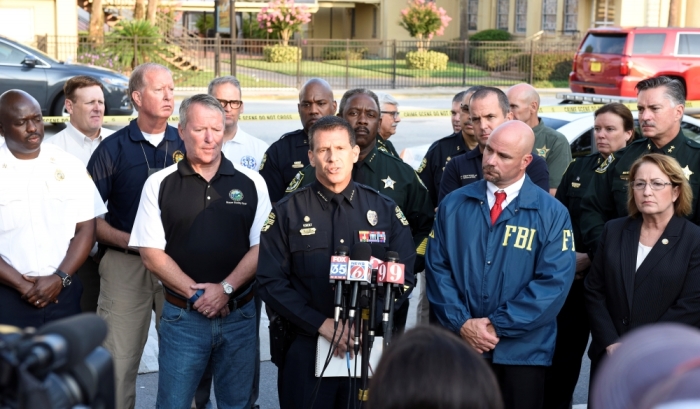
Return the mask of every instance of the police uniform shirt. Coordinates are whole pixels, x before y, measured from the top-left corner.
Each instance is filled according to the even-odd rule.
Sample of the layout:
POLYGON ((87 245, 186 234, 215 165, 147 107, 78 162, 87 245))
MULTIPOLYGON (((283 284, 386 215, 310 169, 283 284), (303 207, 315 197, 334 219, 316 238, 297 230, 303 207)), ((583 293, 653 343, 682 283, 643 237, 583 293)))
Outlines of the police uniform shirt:
POLYGON ((263 157, 270 145, 257 138, 252 136, 244 131, 239 126, 234 138, 224 143, 221 150, 230 161, 234 163, 255 171, 259 170, 263 157))
POLYGON ((461 131, 440 139, 432 144, 428 150, 419 167, 417 173, 428 190, 433 206, 437 208, 441 180, 446 164, 455 156, 465 152, 468 148, 465 144, 461 131))
POLYGON ((379 150, 391 155, 397 158, 401 158, 400 157, 393 144, 389 139, 385 139, 378 134, 377 134, 376 138, 377 142, 377 147, 379 150))
POLYGON ((0 143, 0 257, 22 274, 34 276, 47 276, 54 273, 66 256, 71 241, 75 234, 76 224, 90 220, 106 212, 106 208, 80 160, 53 145, 43 145, 37 158, 29 160, 16 159, 2 139, 0 143))
POLYGON ((568 209, 571 219, 575 245, 578 253, 588 253, 597 249, 590 249, 585 244, 582 236, 581 225, 581 202, 584 195, 589 187, 592 183, 596 174, 604 171, 615 159, 615 153, 611 153, 607 159, 599 153, 595 153, 582 157, 573 159, 565 173, 557 190, 555 197, 568 209))
POLYGON ((185 146, 178 134, 177 129, 171 126, 167 126, 163 140, 155 147, 145 139, 135 119, 129 125, 114 133, 100 144, 89 161, 87 168, 102 198, 107 204, 108 213, 105 220, 113 227, 121 231, 128 232, 132 230, 134 219, 139 205, 138 201, 144 184, 149 175, 149 168, 153 172, 167 167, 184 158, 185 146))
MULTIPOLYGON (((461 187, 483 179, 483 171, 482 167, 483 155, 478 146, 472 150, 456 157, 446 164, 442 178, 438 198, 438 204, 451 192, 461 187)), ((549 193, 549 175, 546 163, 543 159, 533 154, 532 161, 526 169, 526 173, 535 184, 549 193)))
POLYGON ((150 176, 144 186, 130 239, 129 246, 163 249, 188 276, 199 283, 219 283, 229 275, 252 246, 259 244, 260 232, 271 208, 264 181, 256 172, 234 164, 223 156, 218 171, 211 180, 207 181, 194 171, 186 159, 150 176))
POLYGON ((285 195, 285 190, 296 174, 309 164, 308 152, 309 150, 308 137, 305 130, 301 129, 296 131, 285 134, 277 141, 272 144, 263 157, 259 170, 260 174, 265 180, 270 195, 270 199, 273 203, 278 201, 285 195))
POLYGON ((544 125, 540 117, 538 125, 532 129, 535 136, 535 143, 533 153, 545 159, 549 172, 549 186, 554 187, 559 186, 564 173, 572 159, 571 150, 567 139, 564 135, 557 131, 544 125))
POLYGON ((114 131, 105 128, 101 128, 99 136, 94 139, 90 139, 79 131, 68 121, 65 129, 51 137, 44 140, 43 144, 52 144, 75 156, 82 161, 85 166, 86 166, 92 154, 97 148, 104 138, 114 133, 114 131))
MULTIPOLYGON (((374 149, 368 153, 364 160, 356 162, 353 167, 353 181, 373 188, 395 201, 406 216, 409 223, 416 247, 416 251, 419 257, 416 271, 422 271, 424 254, 428 235, 432 227, 434 215, 434 208, 431 203, 427 191, 411 166, 399 159, 379 150, 375 144, 374 149)), ((315 181, 315 168, 308 166, 297 175, 288 188, 287 194, 315 181)))
POLYGON ((700 209, 697 208, 700 191, 700 144, 687 138, 680 129, 675 138, 663 147, 657 148, 651 140, 644 138, 635 141, 628 146, 615 153, 616 160, 602 172, 596 172, 595 181, 586 192, 582 202, 581 226, 584 240, 590 249, 597 249, 597 245, 605 223, 612 219, 627 216, 627 196, 629 173, 632 164, 641 156, 648 153, 659 153, 675 158, 683 170, 685 176, 689 182, 693 194, 692 213, 686 217, 696 224, 700 224, 700 209))
POLYGON ((316 180, 311 184, 288 195, 275 204, 262 230, 257 276, 259 296, 276 311, 305 333, 315 334, 326 318, 333 318, 334 296, 333 286, 329 282, 330 257, 338 246, 345 245, 351 250, 356 243, 367 242, 372 246, 375 257, 382 258, 385 251, 396 251, 405 267, 405 284, 414 285, 413 266, 416 254, 407 221, 394 201, 366 186, 353 182, 342 192, 341 204, 346 214, 347 226, 333 226, 333 219, 337 206, 333 199, 335 195, 316 180))

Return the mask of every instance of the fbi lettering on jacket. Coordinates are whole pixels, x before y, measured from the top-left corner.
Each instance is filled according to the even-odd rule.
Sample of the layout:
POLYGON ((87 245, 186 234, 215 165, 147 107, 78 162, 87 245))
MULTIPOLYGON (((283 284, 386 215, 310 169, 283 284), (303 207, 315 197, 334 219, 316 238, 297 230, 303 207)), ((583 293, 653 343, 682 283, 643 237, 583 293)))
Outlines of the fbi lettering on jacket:
MULTIPOLYGON (((506 225, 502 247, 512 246, 519 249, 524 249, 528 251, 532 251, 532 244, 537 232, 536 229, 520 226, 506 225)), ((562 232, 562 251, 566 251, 568 250, 575 251, 572 232, 565 228, 562 232)))

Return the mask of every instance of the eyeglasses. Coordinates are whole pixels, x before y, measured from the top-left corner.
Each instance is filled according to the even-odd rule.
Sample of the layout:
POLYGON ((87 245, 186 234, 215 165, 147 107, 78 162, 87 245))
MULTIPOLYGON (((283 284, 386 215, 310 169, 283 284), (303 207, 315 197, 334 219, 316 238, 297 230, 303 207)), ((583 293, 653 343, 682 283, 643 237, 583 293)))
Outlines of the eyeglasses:
POLYGON ((399 111, 380 111, 381 114, 387 114, 391 115, 394 119, 397 119, 399 117, 400 113, 399 111))
MULTIPOLYGON (((668 185, 674 185, 669 182, 664 182, 661 180, 653 180, 649 182, 650 189, 657 191, 664 189, 668 185)), ((647 182, 639 180, 632 182, 632 188, 635 190, 643 190, 647 187, 647 182)))
POLYGON ((469 107, 468 105, 460 104, 460 108, 463 113, 469 113, 469 107))
POLYGON ((226 100, 218 99, 224 109, 228 106, 229 106, 233 109, 237 109, 241 107, 242 103, 242 101, 238 100, 226 100))

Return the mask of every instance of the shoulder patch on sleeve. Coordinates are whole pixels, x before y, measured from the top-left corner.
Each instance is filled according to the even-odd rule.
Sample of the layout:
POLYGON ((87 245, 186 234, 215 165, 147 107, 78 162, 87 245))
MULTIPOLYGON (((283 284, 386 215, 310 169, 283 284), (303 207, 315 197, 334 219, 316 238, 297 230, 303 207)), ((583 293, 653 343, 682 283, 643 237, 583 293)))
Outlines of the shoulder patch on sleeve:
POLYGON ((417 173, 419 174, 423 172, 427 165, 427 158, 424 157, 418 169, 417 168, 417 173))
POLYGON ((265 153, 262 158, 261 163, 259 169, 259 170, 263 170, 265 164, 267 159, 267 153, 265 153))
POLYGON ((300 186, 304 178, 304 176, 303 172, 298 172, 296 176, 294 178, 290 183, 288 187, 285 191, 286 193, 290 193, 298 189, 300 186))
POLYGON ((610 165, 615 160, 615 156, 612 152, 607 159, 595 170, 595 172, 601 174, 605 173, 610 165))
POLYGON ((276 217, 276 216, 273 210, 269 214, 267 219, 263 225, 260 231, 264 233, 268 231, 271 226, 275 223, 276 217))
POLYGON ((401 222, 404 226, 407 226, 409 224, 402 211, 398 205, 395 209, 395 212, 396 216, 401 222))

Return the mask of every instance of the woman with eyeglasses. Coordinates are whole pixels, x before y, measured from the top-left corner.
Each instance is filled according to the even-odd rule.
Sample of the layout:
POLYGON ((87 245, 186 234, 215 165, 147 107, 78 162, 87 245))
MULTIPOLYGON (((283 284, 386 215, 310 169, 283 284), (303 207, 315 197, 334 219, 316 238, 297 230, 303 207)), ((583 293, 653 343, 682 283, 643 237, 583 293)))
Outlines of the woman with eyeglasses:
POLYGON ((604 356, 613 354, 624 334, 643 325, 659 322, 678 322, 696 327, 700 326, 700 228, 684 217, 691 213, 692 193, 687 175, 674 158, 660 154, 648 154, 635 161, 629 172, 628 205, 629 216, 609 221, 605 226, 591 269, 585 280, 585 296, 592 334, 592 343, 589 350, 591 361, 591 376, 604 356))

